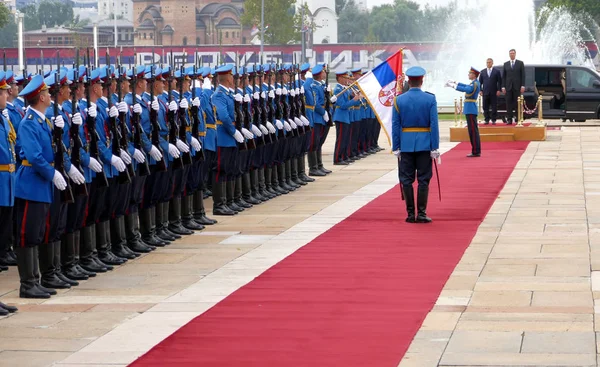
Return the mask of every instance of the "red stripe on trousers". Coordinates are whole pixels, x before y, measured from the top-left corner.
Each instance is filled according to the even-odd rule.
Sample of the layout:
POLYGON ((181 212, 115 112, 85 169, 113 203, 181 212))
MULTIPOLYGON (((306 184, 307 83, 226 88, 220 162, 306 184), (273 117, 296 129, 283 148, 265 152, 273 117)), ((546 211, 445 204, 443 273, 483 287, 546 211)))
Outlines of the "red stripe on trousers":
POLYGON ((50 226, 50 219, 51 211, 48 211, 48 213, 46 219, 45 232, 44 239, 44 243, 48 243, 49 238, 50 226))
POLYGON ((21 239, 20 242, 20 246, 24 248, 25 246, 25 232, 27 220, 28 206, 29 202, 27 201, 26 200, 25 206, 24 213, 21 225, 21 231, 20 235, 21 239))

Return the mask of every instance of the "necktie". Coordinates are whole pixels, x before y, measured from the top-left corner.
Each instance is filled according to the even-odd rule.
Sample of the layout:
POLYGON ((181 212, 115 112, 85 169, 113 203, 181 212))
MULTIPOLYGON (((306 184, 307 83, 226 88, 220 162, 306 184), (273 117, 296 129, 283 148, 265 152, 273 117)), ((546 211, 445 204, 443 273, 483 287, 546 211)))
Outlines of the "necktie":
POLYGON ((511 61, 511 69, 514 69, 514 61, 511 61))
POLYGON ((490 78, 491 74, 491 69, 488 69, 488 75, 490 78))

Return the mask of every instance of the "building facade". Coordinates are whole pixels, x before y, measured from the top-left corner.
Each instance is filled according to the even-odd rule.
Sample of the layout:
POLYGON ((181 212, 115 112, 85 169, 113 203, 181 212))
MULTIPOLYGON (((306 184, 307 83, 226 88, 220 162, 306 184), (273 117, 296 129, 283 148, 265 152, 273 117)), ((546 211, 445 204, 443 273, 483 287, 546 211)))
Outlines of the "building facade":
POLYGON ((121 19, 133 22, 133 0, 98 0, 98 11, 99 19, 110 19, 116 13, 118 19, 121 19))
POLYGON ((225 45, 250 43, 250 29, 241 25, 240 17, 243 11, 243 0, 215 0, 211 1, 197 0, 133 0, 133 11, 136 16, 134 20, 134 45, 185 45, 219 44, 225 45))
POLYGON ((301 7, 304 5, 308 6, 309 14, 305 14, 305 24, 309 24, 312 30, 310 33, 310 44, 337 43, 338 39, 337 15, 335 11, 335 0, 297 0, 296 3, 297 11, 300 11, 301 7))

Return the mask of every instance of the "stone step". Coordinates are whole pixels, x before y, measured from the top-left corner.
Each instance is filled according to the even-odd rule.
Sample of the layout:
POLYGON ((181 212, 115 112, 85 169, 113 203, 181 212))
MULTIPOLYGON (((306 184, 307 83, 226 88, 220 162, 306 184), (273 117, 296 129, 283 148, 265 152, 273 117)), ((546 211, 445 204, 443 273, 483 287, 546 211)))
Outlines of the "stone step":
POLYGON ((514 134, 512 133, 488 133, 484 134, 480 134, 480 140, 483 142, 497 142, 514 141, 514 134))

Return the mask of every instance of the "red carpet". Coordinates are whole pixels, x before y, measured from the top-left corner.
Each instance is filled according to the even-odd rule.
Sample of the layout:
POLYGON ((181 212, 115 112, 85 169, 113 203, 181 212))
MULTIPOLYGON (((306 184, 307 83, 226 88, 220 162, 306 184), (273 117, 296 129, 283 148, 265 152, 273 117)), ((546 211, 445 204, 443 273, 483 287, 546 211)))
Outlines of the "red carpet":
POLYGON ((527 142, 483 143, 483 157, 473 159, 464 157, 470 150, 468 143, 462 143, 443 156, 440 172, 443 200, 439 202, 435 176, 432 180, 428 213, 435 221, 429 225, 405 224, 405 209, 397 186, 379 197, 336 226, 276 265, 170 336, 131 365, 136 366, 256 366, 266 367, 327 366, 396 367, 403 356, 426 315, 432 308, 441 290, 527 146, 527 142))

